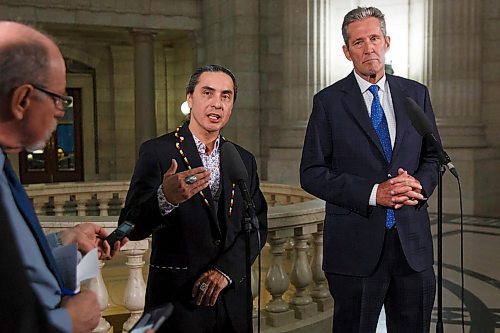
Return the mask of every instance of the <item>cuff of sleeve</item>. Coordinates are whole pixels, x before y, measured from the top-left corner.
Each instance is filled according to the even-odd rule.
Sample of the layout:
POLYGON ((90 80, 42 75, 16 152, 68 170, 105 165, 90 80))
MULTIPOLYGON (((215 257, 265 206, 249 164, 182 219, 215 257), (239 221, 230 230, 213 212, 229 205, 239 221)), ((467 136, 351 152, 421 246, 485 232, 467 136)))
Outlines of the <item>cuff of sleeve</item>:
POLYGON ((178 205, 170 204, 172 203, 168 202, 164 194, 162 189, 162 185, 160 184, 158 188, 157 193, 158 202, 160 210, 162 216, 165 216, 171 213, 174 209, 178 207, 178 205))
POLYGON ((46 238, 50 248, 55 248, 64 245, 60 236, 58 232, 54 233, 52 233, 47 235, 46 238))
POLYGON ((225 277, 228 281, 229 286, 231 283, 232 285, 232 279, 226 274, 216 267, 213 267, 213 269, 214 269, 225 277))
POLYGON ((371 206, 375 206, 377 205, 376 200, 376 196, 379 184, 375 184, 372 189, 369 200, 369 205, 371 206))

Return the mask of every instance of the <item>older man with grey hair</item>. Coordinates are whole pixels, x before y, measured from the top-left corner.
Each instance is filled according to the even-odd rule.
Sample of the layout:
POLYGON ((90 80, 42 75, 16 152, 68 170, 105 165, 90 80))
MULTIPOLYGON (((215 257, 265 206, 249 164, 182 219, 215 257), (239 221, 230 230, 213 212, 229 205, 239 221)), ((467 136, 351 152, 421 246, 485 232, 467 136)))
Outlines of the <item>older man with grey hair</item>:
MULTIPOLYGON (((86 252, 98 246, 102 257, 109 257, 111 253, 109 246, 103 239, 108 235, 100 226, 89 223, 82 224, 68 230, 45 237, 32 206, 5 153, 17 153, 24 149, 38 149, 43 147, 56 127, 58 119, 64 116, 65 111, 72 101, 71 97, 65 95, 66 82, 65 62, 56 44, 47 36, 32 28, 22 24, 4 21, 0 23, 0 209, 1 223, 7 223, 14 240, 11 246, 24 269, 26 279, 38 298, 52 326, 63 332, 89 332, 97 326, 100 316, 99 305, 95 294, 90 291, 83 291, 76 295, 64 296, 73 293, 66 289, 51 251, 55 247, 71 243, 77 243, 79 251, 86 252)), ((116 244, 113 253, 119 248, 120 244, 116 244)), ((18 288, 29 288, 21 283, 18 288)), ((2 276, 9 276, 9 272, 4 272, 2 276)), ((11 299, 12 304, 20 300, 11 299)), ((27 327, 19 324, 18 328, 27 327)))

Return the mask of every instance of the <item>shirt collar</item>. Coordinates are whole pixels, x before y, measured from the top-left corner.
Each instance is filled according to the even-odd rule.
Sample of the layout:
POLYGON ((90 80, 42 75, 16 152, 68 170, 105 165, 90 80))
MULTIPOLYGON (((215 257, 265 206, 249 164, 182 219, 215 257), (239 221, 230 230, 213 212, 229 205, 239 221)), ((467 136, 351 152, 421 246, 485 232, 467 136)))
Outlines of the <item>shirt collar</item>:
MULTIPOLYGON (((358 75, 356 71, 354 71, 354 74, 359 87, 360 87, 361 92, 364 93, 367 91, 370 86, 374 85, 374 84, 363 79, 362 77, 358 75)), ((386 79, 386 77, 385 72, 383 76, 375 85, 377 85, 381 91, 385 91, 386 79)))
MULTIPOLYGON (((206 154, 206 145, 193 134, 193 137, 199 154, 206 154)), ((214 144, 214 148, 213 151, 218 151, 220 142, 220 135, 219 135, 216 140, 214 144)))

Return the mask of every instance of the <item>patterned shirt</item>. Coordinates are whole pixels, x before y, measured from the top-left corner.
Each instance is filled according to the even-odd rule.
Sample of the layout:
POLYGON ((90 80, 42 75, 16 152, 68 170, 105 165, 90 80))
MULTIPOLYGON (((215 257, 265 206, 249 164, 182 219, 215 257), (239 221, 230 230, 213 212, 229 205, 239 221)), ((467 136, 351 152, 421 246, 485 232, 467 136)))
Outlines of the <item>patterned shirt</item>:
MULTIPOLYGON (((211 191, 212 196, 215 197, 220 187, 220 136, 216 140, 214 145, 214 149, 208 155, 206 151, 207 149, 205 144, 199 140, 196 136, 193 135, 194 140, 200 157, 203 165, 210 173, 209 187, 211 191)), ((178 205, 174 205, 168 202, 162 190, 162 184, 160 184, 157 191, 157 195, 160 209, 162 216, 166 216, 176 208, 178 207, 178 205)))

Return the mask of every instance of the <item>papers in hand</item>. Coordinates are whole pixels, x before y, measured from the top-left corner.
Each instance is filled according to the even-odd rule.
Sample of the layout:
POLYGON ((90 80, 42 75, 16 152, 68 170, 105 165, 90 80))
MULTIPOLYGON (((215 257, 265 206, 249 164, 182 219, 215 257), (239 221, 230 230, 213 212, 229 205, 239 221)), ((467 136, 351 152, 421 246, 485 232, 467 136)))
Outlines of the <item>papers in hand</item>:
POLYGON ((69 245, 57 247, 52 251, 63 280, 64 287, 70 290, 77 292, 79 291, 81 282, 91 278, 96 277, 99 271, 98 253, 97 248, 95 248, 87 253, 83 258, 77 248, 76 244, 69 244, 69 245))

